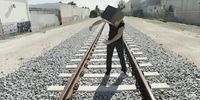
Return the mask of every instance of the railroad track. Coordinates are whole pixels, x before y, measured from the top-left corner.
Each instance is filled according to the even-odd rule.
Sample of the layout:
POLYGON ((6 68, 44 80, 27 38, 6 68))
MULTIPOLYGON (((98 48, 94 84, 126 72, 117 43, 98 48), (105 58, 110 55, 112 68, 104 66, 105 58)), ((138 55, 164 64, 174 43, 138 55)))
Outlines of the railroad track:
MULTIPOLYGON (((61 100, 76 99, 77 95, 81 95, 78 99, 111 99, 115 94, 126 93, 136 94, 140 96, 139 100, 140 99, 151 100, 156 100, 153 94, 152 89, 166 89, 171 88, 165 83, 155 83, 149 84, 145 77, 152 77, 159 76, 159 72, 145 72, 141 70, 141 67, 149 67, 153 66, 144 55, 140 50, 138 46, 134 44, 133 39, 129 38, 127 34, 124 34, 124 39, 126 59, 126 63, 128 68, 127 75, 121 74, 119 59, 115 49, 114 52, 112 61, 113 61, 111 73, 109 76, 104 75, 106 70, 106 46, 101 42, 105 39, 107 28, 104 23, 98 27, 94 32, 92 36, 88 38, 88 39, 84 45, 79 51, 79 53, 75 54, 73 59, 71 59, 71 62, 67 65, 65 70, 70 70, 71 73, 60 73, 59 77, 64 78, 71 78, 66 84, 66 86, 48 86, 47 89, 49 91, 57 91, 61 92, 59 99, 61 100), (88 92, 91 95, 87 97, 80 97, 88 92), (108 94, 109 96, 99 98, 101 97, 98 95, 102 93, 102 97, 108 94), (130 90, 132 92, 126 92, 130 90)), ((125 98, 132 98, 131 96, 125 98)))

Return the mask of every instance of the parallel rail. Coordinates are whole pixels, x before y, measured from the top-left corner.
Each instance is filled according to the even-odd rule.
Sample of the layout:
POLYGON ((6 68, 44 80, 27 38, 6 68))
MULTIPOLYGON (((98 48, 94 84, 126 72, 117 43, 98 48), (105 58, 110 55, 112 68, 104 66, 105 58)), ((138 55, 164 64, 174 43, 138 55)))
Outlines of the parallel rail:
POLYGON ((135 75, 136 81, 138 82, 139 88, 141 92, 144 99, 145 100, 156 100, 153 94, 149 85, 146 80, 144 75, 140 69, 135 57, 131 54, 131 51, 130 51, 126 42, 124 42, 125 46, 126 53, 129 61, 129 66, 131 66, 132 70, 132 74, 135 75))
POLYGON ((78 88, 79 84, 78 82, 80 78, 84 75, 84 68, 87 67, 89 60, 90 60, 96 46, 100 36, 101 36, 103 30, 105 26, 105 23, 104 23, 97 36, 88 50, 79 64, 76 71, 75 70, 75 74, 74 74, 71 79, 65 87, 59 99, 60 100, 69 100, 72 96, 72 95, 78 88))
MULTIPOLYGON (((105 22, 97 35, 95 39, 92 43, 87 51, 84 55, 84 56, 81 60, 81 61, 78 66, 75 72, 76 73, 72 75, 72 77, 65 87, 60 96, 59 100, 68 100, 72 98, 73 93, 74 93, 78 90, 79 84, 80 83, 78 83, 80 79, 84 74, 84 67, 85 69, 88 65, 88 61, 89 62, 92 56, 97 45, 97 43, 100 37, 105 26, 105 22)), ((144 74, 139 67, 140 66, 137 62, 137 58, 134 57, 133 54, 129 48, 127 43, 125 42, 124 41, 125 48, 125 52, 127 56, 129 64, 129 67, 130 65, 132 71, 132 75, 135 76, 137 82, 137 86, 138 88, 141 92, 142 96, 144 100, 156 100, 152 92, 152 90, 150 86, 145 78, 144 74)))

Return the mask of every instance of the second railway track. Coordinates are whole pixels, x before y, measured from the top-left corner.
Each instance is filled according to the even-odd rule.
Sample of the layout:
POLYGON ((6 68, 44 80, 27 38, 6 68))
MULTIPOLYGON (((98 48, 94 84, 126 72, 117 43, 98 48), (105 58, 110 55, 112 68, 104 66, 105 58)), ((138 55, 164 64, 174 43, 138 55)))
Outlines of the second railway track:
POLYGON ((126 62, 128 70, 127 72, 128 76, 123 75, 120 70, 121 66, 115 49, 114 52, 112 62, 112 68, 110 76, 105 76, 106 68, 106 46, 101 42, 105 39, 107 28, 105 24, 99 26, 92 36, 88 38, 87 42, 85 44, 79 51, 79 53, 75 54, 74 57, 64 70, 69 73, 60 73, 59 77, 64 79, 69 78, 71 79, 64 84, 57 86, 50 86, 46 89, 49 91, 61 91, 60 100, 73 99, 90 99, 99 100, 122 99, 126 99, 135 100, 137 99, 154 100, 156 99, 153 94, 152 89, 162 89, 171 88, 165 83, 153 83, 149 84, 145 77, 152 77, 159 76, 159 72, 145 72, 141 70, 141 67, 149 67, 153 66, 143 54, 138 46, 134 44, 133 40, 125 33, 124 38, 126 62))

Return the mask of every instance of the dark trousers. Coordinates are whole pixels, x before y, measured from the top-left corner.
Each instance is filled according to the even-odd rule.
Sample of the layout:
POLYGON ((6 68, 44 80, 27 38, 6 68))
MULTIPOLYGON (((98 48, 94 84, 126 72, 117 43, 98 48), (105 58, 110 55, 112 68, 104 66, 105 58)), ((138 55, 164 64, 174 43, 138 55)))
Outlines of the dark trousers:
POLYGON ((118 54, 119 60, 120 58, 120 62, 122 69, 122 71, 125 72, 127 71, 126 66, 124 55, 124 46, 123 41, 115 41, 115 42, 108 45, 107 46, 107 55, 106 66, 107 72, 111 73, 110 72, 111 70, 112 58, 114 49, 116 46, 116 49, 118 54))

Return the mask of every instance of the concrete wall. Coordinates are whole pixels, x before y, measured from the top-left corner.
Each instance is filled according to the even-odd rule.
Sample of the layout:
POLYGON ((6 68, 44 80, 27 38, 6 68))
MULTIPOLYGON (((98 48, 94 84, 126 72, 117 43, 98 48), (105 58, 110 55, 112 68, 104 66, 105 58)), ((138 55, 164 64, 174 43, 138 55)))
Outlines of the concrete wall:
POLYGON ((140 3, 142 11, 143 11, 143 16, 146 17, 152 17, 153 14, 160 11, 160 3, 161 5, 160 0, 142 0, 140 3))
POLYGON ((2 23, 3 29, 5 34, 8 34, 18 32, 25 32, 30 31, 30 22, 29 13, 27 7, 27 0, 0 0, 0 18, 2 23))
POLYGON ((159 13, 161 9, 161 6, 159 5, 151 5, 153 6, 148 6, 142 9, 143 11, 144 17, 155 17, 155 15, 153 14, 159 13))
MULTIPOLYGON (((69 24, 75 21, 81 20, 86 18, 89 17, 89 13, 90 13, 89 9, 81 8, 80 8, 76 6, 69 5, 64 3, 46 3, 44 4, 30 5, 30 8, 40 8, 41 10, 44 9, 56 9, 60 11, 59 13, 59 17, 57 14, 55 14, 58 18, 61 23, 64 24, 69 24)), ((42 11, 43 14, 46 14, 44 13, 46 12, 42 11)), ((46 13, 49 14, 54 14, 52 13, 46 13)), ((33 13, 32 11, 31 13, 33 13)), ((40 13, 41 15, 41 12, 40 13)))
MULTIPOLYGON (((132 11, 140 10, 141 9, 141 5, 142 1, 141 3, 142 0, 130 0, 131 2, 132 7, 132 11)), ((143 1, 144 1, 145 0, 143 0, 143 1)))
POLYGON ((150 9, 151 8, 147 6, 154 5, 156 2, 156 0, 129 0, 128 3, 127 3, 125 8, 124 11, 125 13, 126 11, 127 15, 140 16, 147 15, 147 14, 150 9))
POLYGON ((123 10, 124 12, 129 14, 135 11, 137 11, 141 9, 141 5, 139 4, 141 4, 141 0, 129 0, 126 4, 124 9, 123 10))
POLYGON ((61 14, 62 24, 69 24, 75 21, 81 20, 86 18, 88 17, 90 12, 89 9, 81 8, 74 6, 61 3, 60 8, 61 14))
POLYGON ((43 28, 51 26, 55 26, 60 25, 60 23, 57 16, 53 14, 38 14, 32 13, 30 14, 31 18, 31 22, 32 30, 34 31, 38 31, 43 28))
POLYGON ((38 31, 43 28, 51 26, 56 26, 61 24, 60 11, 58 9, 54 9, 40 8, 29 8, 30 10, 30 14, 31 20, 32 30, 34 31, 38 31))
POLYGON ((171 4, 174 9, 174 16, 180 21, 191 24, 196 24, 200 25, 200 0, 166 0, 168 1, 164 0, 161 0, 161 3, 162 7, 166 7, 166 8, 170 6, 171 4))
POLYGON ((121 11, 123 11, 125 15, 132 15, 132 9, 131 11, 132 7, 132 4, 130 0, 125 4, 125 8, 121 11))

